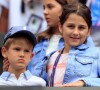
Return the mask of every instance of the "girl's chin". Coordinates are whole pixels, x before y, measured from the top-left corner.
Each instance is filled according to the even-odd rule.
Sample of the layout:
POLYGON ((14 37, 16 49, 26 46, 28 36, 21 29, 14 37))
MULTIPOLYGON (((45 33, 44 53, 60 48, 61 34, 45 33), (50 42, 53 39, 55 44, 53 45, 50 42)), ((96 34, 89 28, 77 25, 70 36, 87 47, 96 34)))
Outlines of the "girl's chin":
POLYGON ((81 45, 80 44, 74 43, 70 45, 74 47, 81 45))

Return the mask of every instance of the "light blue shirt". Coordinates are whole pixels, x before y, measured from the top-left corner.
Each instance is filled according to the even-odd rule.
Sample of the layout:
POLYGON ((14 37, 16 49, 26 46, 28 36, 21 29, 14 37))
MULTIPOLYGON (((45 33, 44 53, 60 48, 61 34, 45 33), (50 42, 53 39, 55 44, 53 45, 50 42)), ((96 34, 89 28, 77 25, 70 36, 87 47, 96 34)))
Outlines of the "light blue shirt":
MULTIPOLYGON (((36 74, 34 71, 35 68, 34 68, 37 64, 39 62, 43 60, 43 59, 46 55, 46 50, 48 46, 50 40, 46 38, 47 39, 42 39, 35 47, 33 51, 34 52, 34 56, 29 64, 27 69, 30 70, 33 75, 36 74)), ((62 49, 64 46, 64 41, 62 37, 59 41, 57 48, 57 50, 62 49)))
POLYGON ((12 74, 8 72, 3 72, 0 77, 0 85, 13 86, 46 86, 46 82, 41 78, 36 76, 34 76, 29 72, 31 71, 26 70, 28 71, 26 71, 23 73, 21 73, 19 78, 17 79, 14 74, 12 74))
MULTIPOLYGON (((69 50, 68 57, 66 66, 65 75, 64 73, 63 83, 61 84, 65 84, 78 81, 81 80, 83 80, 85 82, 85 86, 100 86, 100 49, 94 46, 91 38, 90 37, 88 38, 86 43, 76 47, 71 47, 70 52, 69 50)), ((34 69, 36 70, 34 71, 37 75, 45 77, 47 77, 48 78, 49 81, 49 78, 47 76, 46 71, 46 66, 51 55, 47 56, 45 56, 43 60, 40 61, 34 69)), ((54 59, 55 61, 55 58, 54 59)))

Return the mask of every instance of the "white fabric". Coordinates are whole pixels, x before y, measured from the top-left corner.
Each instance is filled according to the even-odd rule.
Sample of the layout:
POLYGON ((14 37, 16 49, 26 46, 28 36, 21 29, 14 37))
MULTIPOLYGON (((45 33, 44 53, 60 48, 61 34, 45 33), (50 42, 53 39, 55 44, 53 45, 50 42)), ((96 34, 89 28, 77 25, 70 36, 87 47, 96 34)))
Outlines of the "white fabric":
POLYGON ((86 4, 89 8, 90 7, 92 0, 87 0, 86 4))
POLYGON ((60 35, 53 35, 50 39, 49 44, 46 51, 46 55, 47 55, 56 50, 57 50, 59 41, 62 36, 60 35))
MULTIPOLYGON (((46 86, 46 82, 41 78, 36 76, 32 76, 32 75, 29 71, 27 72, 26 70, 26 73, 22 73, 19 78, 20 79, 16 79, 15 75, 13 74, 6 74, 0 77, 0 85, 14 86, 46 86), (27 77, 28 77, 28 78, 27 79, 27 77)), ((4 71, 4 73, 5 73, 5 72, 4 71)))
MULTIPOLYGON (((58 86, 62 84, 65 73, 66 65, 68 56, 67 52, 66 54, 61 54, 61 56, 58 62, 56 69, 54 80, 54 86, 58 86)), ((53 54, 48 62, 47 67, 48 74, 49 78, 50 78, 54 64, 56 59, 60 52, 61 51, 58 51, 53 54)))

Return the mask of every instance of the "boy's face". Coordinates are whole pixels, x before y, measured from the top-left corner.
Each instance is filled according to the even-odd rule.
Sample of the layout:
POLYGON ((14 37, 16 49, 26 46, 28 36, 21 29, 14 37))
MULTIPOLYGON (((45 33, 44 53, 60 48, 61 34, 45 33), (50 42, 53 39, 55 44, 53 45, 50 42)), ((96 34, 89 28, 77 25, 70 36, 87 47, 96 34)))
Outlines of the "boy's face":
POLYGON ((2 49, 2 55, 9 60, 10 65, 8 71, 9 69, 14 70, 12 69, 17 70, 22 69, 24 72, 26 69, 26 67, 32 58, 33 56, 33 51, 32 53, 33 46, 29 41, 23 38, 18 39, 20 38, 16 39, 14 42, 14 43, 11 44, 8 50, 4 47, 2 49))

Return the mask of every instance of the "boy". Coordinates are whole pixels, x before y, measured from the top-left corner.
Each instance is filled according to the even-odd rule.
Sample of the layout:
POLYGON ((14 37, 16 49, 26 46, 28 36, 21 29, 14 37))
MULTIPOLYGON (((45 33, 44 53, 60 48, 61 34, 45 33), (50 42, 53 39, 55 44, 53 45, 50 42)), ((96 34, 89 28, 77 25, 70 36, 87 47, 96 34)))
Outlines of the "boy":
POLYGON ((7 72, 3 72, 1 75, 0 80, 0 85, 18 86, 45 86, 46 84, 46 83, 42 78, 35 76, 31 76, 33 75, 29 72, 31 71, 26 70, 27 65, 28 65, 31 60, 33 56, 34 55, 32 51, 33 51, 33 49, 36 44, 36 39, 34 35, 28 28, 29 27, 23 26, 14 26, 16 27, 12 27, 5 36, 4 40, 4 44, 1 51, 2 52, 2 56, 7 59, 8 59, 9 63, 9 67, 7 72))

